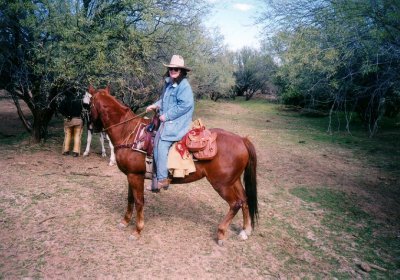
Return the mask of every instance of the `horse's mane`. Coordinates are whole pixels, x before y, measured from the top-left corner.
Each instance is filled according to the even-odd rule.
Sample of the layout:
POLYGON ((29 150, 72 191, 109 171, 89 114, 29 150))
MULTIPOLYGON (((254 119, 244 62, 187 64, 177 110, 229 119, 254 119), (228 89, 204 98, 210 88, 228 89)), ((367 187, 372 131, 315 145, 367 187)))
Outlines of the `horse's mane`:
POLYGON ((99 95, 105 98, 107 98, 107 100, 110 100, 116 104, 121 110, 133 112, 129 106, 114 96, 110 94, 103 94, 99 93, 99 95))
POLYGON ((114 98, 120 105, 129 109, 131 108, 121 100, 117 98, 114 96, 111 97, 115 97, 114 98))

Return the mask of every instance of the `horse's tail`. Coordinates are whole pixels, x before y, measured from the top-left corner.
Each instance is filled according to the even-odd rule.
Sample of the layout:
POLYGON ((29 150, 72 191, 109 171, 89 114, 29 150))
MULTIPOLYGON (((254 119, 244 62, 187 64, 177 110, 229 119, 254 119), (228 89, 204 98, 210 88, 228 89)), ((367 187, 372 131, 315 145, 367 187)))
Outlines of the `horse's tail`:
POLYGON ((257 157, 255 148, 251 141, 247 138, 243 138, 243 141, 248 151, 249 155, 249 160, 246 167, 244 172, 244 176, 245 190, 247 198, 247 202, 249 210, 251 220, 251 224, 253 228, 258 218, 258 211, 257 188, 257 179, 256 175, 257 165, 257 157))

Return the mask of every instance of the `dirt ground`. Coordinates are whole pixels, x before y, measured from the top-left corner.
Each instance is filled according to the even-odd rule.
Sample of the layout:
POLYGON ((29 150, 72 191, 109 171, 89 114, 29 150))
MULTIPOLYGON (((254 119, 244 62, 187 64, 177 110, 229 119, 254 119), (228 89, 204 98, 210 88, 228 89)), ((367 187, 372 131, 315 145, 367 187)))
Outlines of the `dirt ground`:
MULTIPOLYGON (((367 278, 356 266, 357 259, 340 256, 332 248, 329 241, 315 234, 314 228, 322 229, 320 212, 306 212, 300 199, 289 194, 288 190, 295 186, 327 186, 364 196, 370 195, 364 188, 392 182, 398 179, 349 156, 347 151, 338 149, 293 145, 288 142, 280 128, 268 126, 276 119, 262 120, 266 129, 260 130, 242 124, 237 116, 250 113, 236 104, 218 104, 222 117, 201 116, 210 127, 223 127, 244 136, 249 134, 258 152, 258 188, 260 220, 253 234, 246 242, 237 237, 241 224, 241 213, 234 219, 224 246, 218 246, 215 239, 217 226, 228 210, 225 203, 205 180, 186 185, 174 185, 158 194, 145 193, 145 226, 142 237, 136 241, 128 240, 134 224, 121 231, 117 226, 125 211, 127 200, 127 180, 116 166, 108 167, 108 160, 101 157, 98 138, 92 140, 95 144, 89 157, 61 156, 62 136, 61 122, 54 123, 49 127, 50 139, 43 145, 33 145, 28 142, 0 146, 0 279, 42 278, 47 279, 80 279, 84 278, 117 279, 300 279, 304 277, 331 279, 332 271, 336 270, 355 279, 367 278), (289 229, 280 228, 279 223, 272 227, 272 221, 281 221, 289 225, 300 235, 316 243, 323 256, 308 250, 289 234, 289 229), (333 264, 323 258, 328 255, 338 263, 333 264)), ((0 137, 14 139, 25 130, 19 121, 12 103, 8 100, 0 99, 0 137)), ((388 207, 396 202, 366 204, 377 217, 385 220, 399 210, 388 207)))

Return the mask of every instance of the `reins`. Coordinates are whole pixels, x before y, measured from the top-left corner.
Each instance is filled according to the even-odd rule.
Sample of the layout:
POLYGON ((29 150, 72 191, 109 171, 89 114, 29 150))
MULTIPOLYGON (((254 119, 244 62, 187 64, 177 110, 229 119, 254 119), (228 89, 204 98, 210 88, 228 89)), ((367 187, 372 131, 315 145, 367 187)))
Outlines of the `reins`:
POLYGON ((133 117, 129 119, 128 119, 116 124, 114 124, 106 128, 102 128, 104 129, 101 131, 105 132, 109 129, 116 126, 123 124, 132 120, 140 117, 146 114, 147 113, 146 111, 133 117))

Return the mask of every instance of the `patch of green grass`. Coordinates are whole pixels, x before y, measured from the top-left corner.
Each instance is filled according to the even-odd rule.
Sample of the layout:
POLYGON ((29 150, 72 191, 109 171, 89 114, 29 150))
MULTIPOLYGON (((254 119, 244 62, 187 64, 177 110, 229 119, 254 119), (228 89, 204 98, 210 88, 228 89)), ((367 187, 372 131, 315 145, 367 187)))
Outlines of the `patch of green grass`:
POLYGON ((75 191, 75 190, 67 188, 60 186, 56 188, 56 192, 55 193, 59 195, 74 193, 75 191))
POLYGON ((353 220, 360 220, 369 218, 368 214, 363 211, 356 206, 357 197, 350 197, 346 194, 342 192, 329 189, 325 188, 314 189, 310 189, 305 187, 299 187, 291 190, 291 194, 296 196, 307 202, 314 203, 318 203, 321 208, 329 210, 337 215, 340 214, 346 214, 346 219, 348 219, 346 222, 353 220))
POLYGON ((23 132, 13 135, 4 134, 0 134, 0 146, 8 146, 18 144, 24 141, 27 141, 31 137, 29 133, 27 132, 23 132))
POLYGON ((53 117, 48 126, 48 133, 46 138, 43 142, 39 143, 34 143, 32 140, 32 135, 25 130, 21 130, 14 134, 5 134, 0 132, 0 147, 7 149, 11 146, 17 147, 19 150, 25 153, 33 153, 37 151, 45 150, 49 150, 49 146, 54 146, 54 144, 58 145, 62 145, 64 135, 63 124, 63 120, 57 117, 53 117))
MULTIPOLYGON (((333 241, 332 249, 336 251, 337 253, 350 259, 357 258, 367 262, 379 265, 388 269, 387 276, 390 276, 390 271, 400 268, 394 261, 400 252, 400 240, 396 237, 385 231, 385 225, 374 221, 371 216, 360 208, 357 203, 361 198, 354 195, 351 196, 343 192, 324 188, 311 189, 306 187, 298 187, 290 190, 290 193, 308 203, 311 203, 324 210, 324 214, 321 223, 329 229, 329 236, 326 236, 328 232, 324 233, 325 237, 333 241), (351 250, 350 242, 355 243, 356 251, 351 250)), ((371 277, 375 274, 382 276, 382 272, 371 271, 371 277)))
POLYGON ((244 98, 237 98, 234 100, 228 102, 230 102, 236 104, 238 104, 245 108, 250 110, 250 111, 255 113, 259 112, 270 113, 276 113, 276 111, 277 105, 269 102, 265 100, 255 100, 251 99, 247 101, 246 102, 244 98))
MULTIPOLYGON (((266 224, 265 227, 270 229, 274 234, 274 238, 280 242, 270 242, 266 250, 273 251, 275 257, 284 263, 285 270, 282 273, 295 271, 313 275, 313 277, 319 277, 324 278, 318 272, 318 267, 315 265, 322 263, 330 265, 332 270, 335 271, 340 268, 340 262, 331 254, 327 252, 313 241, 306 237, 303 232, 299 232, 288 220, 273 217, 265 220, 266 224), (304 251, 308 251, 316 260, 316 264, 314 265, 302 257, 304 251)), ((283 216, 293 215, 291 212, 283 216)), ((350 274, 345 274, 348 279, 350 274)), ((313 228, 309 228, 306 230, 314 230, 313 228)))

